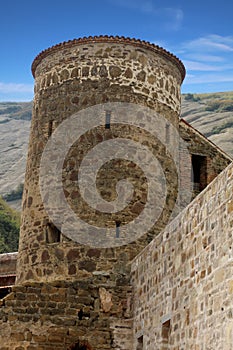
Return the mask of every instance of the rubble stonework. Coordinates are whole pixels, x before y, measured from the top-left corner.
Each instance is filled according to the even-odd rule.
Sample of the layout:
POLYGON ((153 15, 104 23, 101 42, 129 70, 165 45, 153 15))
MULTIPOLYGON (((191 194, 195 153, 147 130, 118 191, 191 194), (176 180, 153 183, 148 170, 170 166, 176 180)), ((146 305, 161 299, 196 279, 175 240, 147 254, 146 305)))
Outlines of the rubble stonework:
POLYGON ((119 216, 109 215, 92 209, 83 201, 76 183, 80 163, 87 152, 102 141, 122 137, 138 142, 145 142, 151 151, 156 153, 166 172, 167 180, 171 185, 166 211, 160 221, 153 230, 139 240, 135 241, 129 246, 122 246, 111 251, 101 250, 92 252, 89 247, 80 246, 62 236, 60 244, 47 244, 50 237, 50 219, 44 208, 40 193, 39 182, 39 173, 42 153, 51 133, 63 122, 75 113, 88 107, 105 102, 127 102, 149 107, 159 113, 173 125, 178 128, 180 105, 180 85, 184 76, 184 68, 181 62, 172 55, 153 45, 134 40, 131 42, 122 38, 101 37, 76 40, 53 47, 41 53, 35 60, 32 66, 32 70, 35 77, 35 91, 32 124, 25 181, 24 187, 23 208, 18 260, 17 283, 28 281, 52 281, 59 279, 75 280, 78 276, 89 276, 95 271, 107 270, 115 281, 115 274, 128 276, 129 270, 128 262, 144 248, 155 234, 165 226, 177 196, 175 187, 174 166, 168 157, 164 146, 156 143, 155 138, 148 133, 131 125, 126 127, 120 124, 112 125, 109 130, 102 126, 86 132, 82 142, 77 141, 71 148, 64 162, 63 175, 64 192, 68 203, 81 219, 99 226, 108 222, 110 227, 115 226, 117 221, 125 223, 138 216, 145 204, 147 195, 146 190, 142 185, 142 170, 123 160, 113 160, 100 170, 98 185, 99 192, 109 201, 113 200, 116 194, 112 179, 131 178, 136 189, 133 204, 119 216), (155 80, 149 80, 153 76, 155 80))
MULTIPOLYGON (((186 70, 178 58, 156 45, 134 39, 102 36, 79 39, 57 45, 40 53, 33 62, 32 71, 35 78, 35 92, 32 123, 25 180, 19 250, 17 261, 17 279, 11 293, 1 300, 0 317, 1 350, 68 349, 76 344, 90 350, 107 349, 132 350, 161 348, 161 330, 158 325, 164 316, 164 311, 154 315, 154 324, 159 334, 150 338, 149 332, 153 332, 147 307, 158 291, 154 286, 160 281, 162 271, 158 272, 158 278, 145 284, 152 269, 157 268, 156 261, 150 260, 150 271, 146 269, 144 263, 150 255, 150 250, 154 243, 160 254, 159 269, 163 266, 164 275, 173 262, 165 262, 163 255, 168 249, 163 239, 165 230, 172 228, 173 222, 168 226, 169 218, 178 197, 176 186, 189 189, 192 184, 191 164, 197 160, 199 174, 193 197, 202 190, 231 162, 230 158, 200 134, 179 118, 180 108, 180 87, 186 70), (58 127, 72 115, 86 108, 109 102, 125 102, 147 107, 154 111, 178 131, 185 143, 173 139, 168 129, 161 130, 170 146, 175 148, 178 143, 179 159, 179 178, 177 179, 174 163, 163 145, 143 129, 139 130, 132 125, 112 124, 110 128, 103 125, 89 131, 72 146, 63 164, 62 178, 66 199, 73 211, 85 221, 93 223, 97 226, 115 227, 117 222, 126 223, 138 217, 147 201, 147 191, 144 185, 143 170, 128 161, 119 159, 110 162, 100 169, 97 179, 97 187, 102 196, 111 203, 116 197, 115 184, 123 178, 130 179, 135 188, 132 204, 119 214, 103 214, 99 210, 93 211, 82 199, 76 181, 83 156, 100 142, 120 137, 145 144, 151 152, 155 153, 164 170, 168 187, 165 209, 156 224, 139 238, 126 245, 101 248, 79 244, 54 225, 45 209, 40 190, 40 168, 42 155, 48 141, 58 127), (188 159, 185 148, 189 149, 188 159)), ((171 328, 174 338, 178 332, 173 318, 169 318, 162 333, 167 334, 165 344, 171 328)), ((165 287, 162 280, 161 298, 165 301, 174 285, 166 280, 165 287)), ((184 337, 179 334, 179 339, 163 349, 178 349, 184 337)), ((186 210, 186 222, 180 221, 179 226, 191 226, 194 219, 186 210)), ((176 257, 176 276, 183 272, 179 253, 176 257)), ((178 303, 179 293, 175 288, 174 297, 178 303)), ((150 304, 150 311, 156 310, 157 305, 150 304)), ((162 124, 156 121, 158 131, 162 124)), ((195 201, 206 197, 201 194, 195 201)), ((202 249, 200 244, 195 249, 202 249)))

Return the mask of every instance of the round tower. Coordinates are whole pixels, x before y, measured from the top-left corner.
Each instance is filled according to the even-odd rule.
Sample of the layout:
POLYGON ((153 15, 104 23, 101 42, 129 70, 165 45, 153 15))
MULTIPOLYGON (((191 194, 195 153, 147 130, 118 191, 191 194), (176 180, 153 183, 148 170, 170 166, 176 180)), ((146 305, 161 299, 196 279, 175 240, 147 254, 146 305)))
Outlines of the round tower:
MULTIPOLYGON (((180 60, 162 48, 144 41, 120 37, 99 36, 77 39, 56 45, 40 53, 35 59, 32 65, 32 72, 35 79, 35 91, 33 113, 24 191, 17 275, 17 282, 21 283, 30 280, 38 281, 73 280, 88 278, 103 271, 109 274, 113 283, 124 276, 127 280, 128 264, 167 223, 178 196, 177 191, 178 178, 175 161, 159 137, 162 133, 170 149, 178 147, 170 129, 178 127, 180 108, 180 87, 185 75, 185 69, 180 60), (143 169, 130 158, 124 160, 121 154, 102 165, 97 173, 96 183, 100 196, 109 204, 117 198, 116 187, 119 181, 126 179, 134 186, 132 196, 126 207, 118 211, 97 207, 93 208, 84 200, 77 181, 82 160, 97 145, 105 141, 123 139, 143 144, 156 156, 164 173, 167 192, 164 200, 165 204, 154 225, 141 235, 120 244, 102 244, 101 239, 95 246, 95 228, 92 233, 94 242, 76 239, 75 232, 71 232, 63 224, 64 218, 59 207, 59 198, 49 203, 53 206, 51 214, 46 205, 46 193, 41 190, 41 165, 49 140, 56 140, 56 130, 63 131, 62 138, 67 141, 70 137, 70 147, 61 163, 61 180, 63 187, 62 195, 75 215, 94 227, 115 229, 116 239, 120 237, 122 228, 137 218, 145 207, 148 197, 148 187, 143 169), (92 126, 76 139, 72 138, 65 122, 74 116, 73 123, 77 125, 84 110, 90 111, 91 117, 95 118, 95 106, 102 116, 102 124, 92 126), (132 106, 138 106, 136 114, 138 119, 150 110, 152 114, 146 119, 150 123, 149 128, 140 129, 140 123, 133 125, 117 116, 116 110, 118 102, 125 119, 132 106), (150 135, 150 127, 156 129, 159 135, 150 135)), ((59 154, 51 155, 51 163, 59 158, 59 154)), ((57 147, 60 142, 56 141, 52 146, 57 147)), ((54 180, 50 178, 46 184, 54 180)))

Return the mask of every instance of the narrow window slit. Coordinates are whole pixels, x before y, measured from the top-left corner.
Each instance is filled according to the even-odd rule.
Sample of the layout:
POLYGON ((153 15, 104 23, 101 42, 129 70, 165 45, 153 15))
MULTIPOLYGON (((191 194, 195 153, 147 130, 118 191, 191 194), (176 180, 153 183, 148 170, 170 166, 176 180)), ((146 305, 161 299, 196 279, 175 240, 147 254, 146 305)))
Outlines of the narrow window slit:
POLYGON ((116 238, 119 238, 120 236, 120 224, 122 224, 118 221, 116 221, 116 238))
POLYGON ((105 118, 105 129, 110 129, 111 117, 111 112, 110 111, 106 111, 105 118))
POLYGON ((80 321, 81 320, 83 319, 83 311, 81 308, 78 313, 78 317, 80 321))
POLYGON ((49 138, 52 134, 53 130, 53 121, 49 121, 48 128, 48 136, 49 138))
POLYGON ((162 324, 162 340, 163 350, 168 349, 170 334, 171 330, 171 326, 170 319, 168 320, 162 324))
POLYGON ((166 144, 169 144, 170 142, 170 128, 169 124, 166 124, 166 132, 165 130, 166 137, 165 135, 166 140, 166 144))

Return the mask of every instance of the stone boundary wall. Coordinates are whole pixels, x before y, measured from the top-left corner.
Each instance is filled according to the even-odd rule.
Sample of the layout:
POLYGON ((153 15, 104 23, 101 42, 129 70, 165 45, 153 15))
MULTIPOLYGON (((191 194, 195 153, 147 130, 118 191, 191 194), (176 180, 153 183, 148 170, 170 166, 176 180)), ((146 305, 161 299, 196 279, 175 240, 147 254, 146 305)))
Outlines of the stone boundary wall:
POLYGON ((233 336, 233 305, 232 301, 233 287, 233 236, 232 232, 233 222, 233 164, 230 164, 202 193, 143 250, 141 254, 136 257, 132 265, 132 281, 134 293, 134 325, 135 341, 134 350, 143 343, 143 349, 152 350, 162 349, 176 350, 180 349, 191 350, 204 350, 208 349, 223 350, 232 350, 233 336))

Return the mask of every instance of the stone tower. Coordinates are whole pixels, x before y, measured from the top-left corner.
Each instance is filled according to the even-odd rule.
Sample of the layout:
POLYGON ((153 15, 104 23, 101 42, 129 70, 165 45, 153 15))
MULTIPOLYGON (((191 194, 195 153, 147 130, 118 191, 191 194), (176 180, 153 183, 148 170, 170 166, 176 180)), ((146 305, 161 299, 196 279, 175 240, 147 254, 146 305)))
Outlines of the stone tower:
POLYGON ((233 212, 232 187, 232 164, 178 216, 171 221, 178 209, 187 203, 191 180, 191 166, 194 174, 193 179, 195 194, 203 190, 232 160, 180 117, 180 86, 185 74, 184 66, 176 57, 159 47, 143 41, 125 38, 100 36, 80 39, 59 44, 39 54, 33 63, 32 70, 35 80, 35 96, 23 201, 22 221, 17 266, 17 282, 0 302, 0 350, 100 350, 107 349, 127 350, 182 349, 228 349, 232 347, 231 297, 233 292, 232 281, 232 221, 230 216, 233 212))
MULTIPOLYGON (((52 295, 52 302, 55 309, 43 318, 42 334, 47 334, 45 338, 41 338, 37 345, 53 344, 53 335, 49 336, 54 325, 54 315, 58 315, 55 323, 62 335, 57 348, 65 349, 73 343, 83 342, 87 349, 129 349, 132 344, 132 317, 130 305, 131 288, 129 282, 131 261, 167 223, 177 198, 177 179, 175 165, 172 158, 168 157, 166 147, 147 131, 133 125, 112 122, 114 112, 108 108, 118 102, 132 104, 153 110, 158 115, 164 117, 162 122, 152 118, 150 122, 168 139, 172 146, 173 136, 169 137, 169 127, 178 128, 180 108, 180 86, 185 74, 184 66, 176 57, 158 46, 142 41, 128 38, 100 36, 69 41, 49 48, 38 55, 32 65, 32 72, 35 79, 35 92, 32 123, 23 200, 23 209, 17 272, 17 284, 39 284, 42 288, 39 294, 42 301, 52 295), (40 173, 41 161, 47 142, 61 125, 73 115, 96 105, 106 105, 103 124, 89 130, 71 145, 62 165, 62 181, 66 200, 77 216, 97 227, 115 228, 117 235, 123 226, 137 217, 143 211, 149 192, 144 184, 143 169, 134 165, 132 161, 118 158, 108 162, 101 168, 96 179, 99 192, 106 201, 110 202, 116 198, 115 186, 118 181, 126 178, 130 180, 135 189, 132 198, 126 209, 118 213, 105 213, 98 208, 90 208, 82 198, 77 182, 79 167, 83 157, 95 146, 104 141, 121 138, 144 143, 159 160, 165 175, 167 189, 166 204, 155 225, 142 235, 131 240, 129 244, 98 246, 90 244, 80 244, 75 240, 74 233, 70 235, 63 231, 61 219, 58 225, 52 220, 45 207, 40 191, 40 173)), ((57 201, 53 209, 58 217, 62 217, 57 201)), ((70 138, 67 129, 62 137, 70 138)), ((141 112, 139 108, 138 118, 141 112)))
POLYGON ((35 96, 24 193, 16 283, 0 302, 0 350, 7 350, 78 350, 146 350, 184 348, 216 348, 216 339, 220 338, 219 348, 229 349, 233 341, 220 343, 224 338, 213 332, 213 323, 217 332, 222 327, 230 336, 229 319, 233 312, 223 313, 225 306, 229 305, 232 292, 231 270, 218 267, 226 261, 228 244, 231 258, 232 236, 232 220, 225 220, 232 211, 232 166, 188 206, 175 220, 170 221, 187 202, 191 179, 191 164, 194 170, 193 180, 196 193, 202 191, 232 160, 188 124, 179 119, 180 105, 180 86, 185 74, 184 66, 176 57, 159 47, 143 41, 119 37, 100 36, 80 39, 62 43, 42 52, 33 62, 32 71, 35 78, 35 96), (218 300, 212 309, 207 294, 211 287, 218 300), (228 279, 224 287, 216 288, 216 283, 223 283, 224 277, 228 279), (208 324, 204 306, 210 317, 208 324), (216 189, 224 189, 220 195, 216 189))
MULTIPOLYGON (((59 125, 72 115, 88 107, 100 104, 123 102, 149 107, 168 121, 164 128, 170 125, 178 128, 180 107, 180 86, 185 74, 184 66, 176 57, 159 47, 140 40, 108 36, 77 39, 57 45, 42 52, 35 59, 32 65, 32 71, 35 78, 35 91, 33 116, 26 174, 19 256, 17 281, 21 283, 28 280, 51 281, 58 279, 75 279, 81 264, 82 270, 99 270, 95 255, 86 257, 85 262, 77 252, 77 262, 71 264, 67 256, 73 255, 73 249, 78 250, 82 249, 73 241, 65 238, 61 227, 55 226, 44 209, 39 186, 39 171, 42 153, 49 138, 59 125)), ((106 126, 107 115, 103 124, 88 132, 73 144, 65 159, 63 169, 63 181, 65 196, 73 210, 84 220, 91 221, 98 226, 105 225, 112 227, 118 222, 123 224, 133 219, 139 214, 146 202, 146 190, 138 191, 124 213, 116 214, 107 214, 90 208, 82 199, 76 181, 81 160, 89 150, 102 141, 121 137, 145 143, 160 160, 166 173, 166 181, 173 184, 175 171, 173 161, 167 157, 165 147, 157 142, 148 132, 139 131, 132 125, 123 126, 119 123, 106 126)), ((142 171, 137 167, 130 166, 131 162, 119 159, 108 163, 101 169, 97 182, 101 195, 111 202, 114 198, 114 188, 118 179, 130 178, 135 187, 142 187, 142 171), (100 181, 104 178, 104 184, 100 181)), ((130 258, 125 256, 126 261, 130 260, 146 245, 153 235, 167 223, 167 218, 176 198, 176 190, 174 185, 166 199, 170 202, 156 226, 152 233, 144 235, 139 241, 133 242, 130 247, 130 258)), ((127 245, 118 249, 120 256, 128 250, 127 245)), ((101 257, 101 251, 95 254, 101 257)), ((166 130, 161 130, 162 133, 166 134, 166 130)), ((69 137, 65 132, 64 138, 69 137)), ((158 123, 155 119, 151 123, 158 123)))

